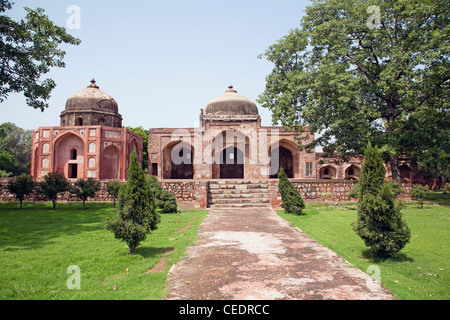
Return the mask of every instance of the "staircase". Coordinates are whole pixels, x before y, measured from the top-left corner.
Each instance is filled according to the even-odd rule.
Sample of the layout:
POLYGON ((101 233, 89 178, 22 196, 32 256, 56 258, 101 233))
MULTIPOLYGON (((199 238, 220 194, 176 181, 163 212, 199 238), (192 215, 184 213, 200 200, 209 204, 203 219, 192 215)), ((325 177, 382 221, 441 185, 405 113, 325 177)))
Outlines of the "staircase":
POLYGON ((260 207, 270 207, 270 200, 268 188, 268 180, 213 180, 209 182, 208 203, 208 207, 213 208, 221 207, 225 208, 260 207))

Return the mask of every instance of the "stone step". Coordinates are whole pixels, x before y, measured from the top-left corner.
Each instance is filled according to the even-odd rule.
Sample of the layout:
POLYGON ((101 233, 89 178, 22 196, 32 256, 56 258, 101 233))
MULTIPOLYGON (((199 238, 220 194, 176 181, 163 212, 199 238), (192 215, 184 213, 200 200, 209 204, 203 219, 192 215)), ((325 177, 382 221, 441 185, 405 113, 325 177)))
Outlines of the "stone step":
POLYGON ((217 194, 254 194, 263 193, 267 194, 268 192, 268 190, 263 188, 255 188, 253 189, 210 189, 209 192, 214 195, 217 194))
POLYGON ((269 196, 267 192, 253 192, 251 193, 211 193, 210 196, 212 198, 268 198, 269 196))
POLYGON ((270 205, 270 199, 268 198, 225 198, 223 199, 210 199, 209 198, 208 203, 213 204, 238 204, 247 203, 265 204, 269 203, 270 205))
POLYGON ((268 184, 268 180, 249 180, 235 179, 231 179, 229 180, 213 180, 209 181, 209 184, 212 185, 230 185, 249 184, 268 184))
POLYGON ((216 189, 224 190, 229 189, 268 189, 268 184, 229 184, 223 185, 215 184, 211 185, 210 183, 209 189, 213 190, 216 189))
POLYGON ((213 204, 209 205, 209 208, 242 208, 251 207, 255 208, 260 207, 270 207, 270 203, 261 203, 263 204, 257 203, 247 203, 233 204, 227 203, 229 204, 213 204))

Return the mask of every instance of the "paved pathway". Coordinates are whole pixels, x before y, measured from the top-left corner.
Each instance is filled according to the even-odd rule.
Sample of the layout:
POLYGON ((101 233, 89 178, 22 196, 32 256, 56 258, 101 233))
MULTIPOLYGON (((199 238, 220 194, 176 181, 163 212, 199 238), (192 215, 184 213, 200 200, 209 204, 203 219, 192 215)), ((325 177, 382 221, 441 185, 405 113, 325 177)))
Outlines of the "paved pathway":
POLYGON ((277 215, 271 208, 246 208, 242 209, 211 209, 209 214, 199 229, 199 241, 188 249, 188 256, 170 270, 170 292, 167 299, 205 300, 210 299, 218 300, 251 299, 265 300, 286 299, 306 299, 310 300, 321 299, 346 300, 373 299, 382 300, 394 298, 391 294, 359 269, 351 267, 348 262, 329 249, 320 245, 277 215))

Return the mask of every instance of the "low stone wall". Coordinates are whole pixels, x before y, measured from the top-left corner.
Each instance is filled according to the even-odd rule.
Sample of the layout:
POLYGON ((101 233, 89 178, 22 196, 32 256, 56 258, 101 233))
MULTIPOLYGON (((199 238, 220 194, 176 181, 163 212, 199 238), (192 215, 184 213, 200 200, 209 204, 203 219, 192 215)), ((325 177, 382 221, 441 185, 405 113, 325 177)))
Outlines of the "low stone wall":
MULTIPOLYGON (((108 181, 100 181, 101 187, 95 198, 89 198, 88 201, 99 202, 112 202, 113 200, 106 190, 106 185, 108 181)), ((0 178, 0 202, 11 201, 17 201, 14 195, 9 193, 7 189, 7 183, 9 179, 7 178, 0 178)), ((80 201, 79 199, 72 196, 69 192, 65 192, 58 196, 58 201, 80 201)), ((25 201, 46 201, 41 193, 35 192, 25 198, 25 201)))
MULTIPOLYGON (((317 180, 289 179, 299 191, 305 202, 335 202, 352 201, 348 194, 354 187, 357 181, 347 180, 317 180)), ((164 180, 160 182, 163 189, 173 193, 176 197, 178 202, 183 203, 190 203, 199 208, 206 208, 207 204, 209 185, 209 181, 197 180, 164 180)), ((281 197, 278 188, 278 179, 268 179, 268 190, 272 207, 281 207, 281 197)), ((112 202, 113 200, 106 191, 106 185, 108 181, 101 181, 101 188, 97 195, 94 199, 89 199, 89 201, 104 202, 112 202)), ((15 197, 7 191, 6 187, 8 178, 2 178, 0 181, 0 201, 14 201, 15 197)), ((399 197, 405 199, 411 199, 410 194, 412 186, 410 182, 402 182, 401 185, 405 192, 399 197)), ((60 201, 80 201, 69 194, 65 193, 58 197, 60 201)), ((27 197, 25 201, 44 201, 42 195, 36 193, 27 197)))
MULTIPOLYGON (((289 179, 299 192, 305 202, 309 203, 318 202, 339 202, 354 201, 357 199, 349 198, 349 192, 354 188, 358 181, 352 180, 317 180, 289 179)), ((269 193, 271 201, 271 205, 274 207, 281 207, 281 196, 278 189, 278 179, 269 179, 269 193)), ((411 192, 412 184, 408 182, 401 182, 401 187, 405 190, 399 197, 400 199, 411 200, 411 192)))
MULTIPOLYGON (((351 201, 352 199, 348 197, 349 192, 353 189, 356 184, 356 181, 346 180, 317 180, 289 179, 299 192, 305 202, 323 202, 330 201, 334 202, 351 201)), ((271 179, 269 182, 269 193, 271 201, 271 205, 274 207, 281 207, 281 196, 278 189, 278 179, 271 179)))

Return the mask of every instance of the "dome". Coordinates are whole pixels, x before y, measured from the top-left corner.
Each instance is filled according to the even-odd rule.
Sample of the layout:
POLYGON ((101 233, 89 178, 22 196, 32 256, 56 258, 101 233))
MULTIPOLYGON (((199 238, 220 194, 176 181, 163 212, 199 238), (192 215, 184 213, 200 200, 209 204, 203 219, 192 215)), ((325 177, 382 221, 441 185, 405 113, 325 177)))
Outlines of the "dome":
POLYGON ((77 110, 81 111, 90 110, 94 110, 110 112, 118 114, 118 105, 116 101, 109 95, 103 91, 96 85, 96 82, 93 78, 90 85, 86 88, 78 92, 73 95, 67 100, 65 110, 68 111, 73 111, 77 110))
POLYGON ((233 89, 233 86, 229 86, 227 91, 223 94, 211 100, 207 105, 205 109, 205 114, 208 115, 258 115, 258 110, 256 104, 252 101, 246 97, 242 95, 237 93, 237 91, 233 89))
POLYGON ((61 122, 61 126, 90 126, 99 125, 113 127, 122 127, 122 117, 118 112, 118 104, 111 96, 99 89, 94 79, 92 79, 90 85, 86 88, 76 93, 69 98, 66 103, 65 110, 60 114, 61 122))

